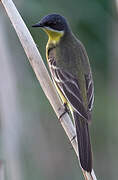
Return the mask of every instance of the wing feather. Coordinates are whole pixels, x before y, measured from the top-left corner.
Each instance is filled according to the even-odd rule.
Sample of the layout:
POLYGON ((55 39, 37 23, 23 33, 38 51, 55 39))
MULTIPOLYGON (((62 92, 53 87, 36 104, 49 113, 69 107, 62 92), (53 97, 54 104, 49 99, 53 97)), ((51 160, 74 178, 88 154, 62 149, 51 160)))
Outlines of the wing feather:
POLYGON ((89 75, 85 75, 86 85, 87 94, 88 104, 88 110, 91 111, 93 107, 94 97, 94 87, 92 77, 90 73, 89 75))
POLYGON ((79 85, 77 80, 73 75, 66 71, 57 67, 56 66, 54 59, 51 61, 50 62, 50 68, 52 76, 55 82, 61 91, 72 106, 75 111, 79 113, 79 115, 85 119, 88 119, 88 115, 87 111, 84 106, 83 104, 81 92, 79 85))

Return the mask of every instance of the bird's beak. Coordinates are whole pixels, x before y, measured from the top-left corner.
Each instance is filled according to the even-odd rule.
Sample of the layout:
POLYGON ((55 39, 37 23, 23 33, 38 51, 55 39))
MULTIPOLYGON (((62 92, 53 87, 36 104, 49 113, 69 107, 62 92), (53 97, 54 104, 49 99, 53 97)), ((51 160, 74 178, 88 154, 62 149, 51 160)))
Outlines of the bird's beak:
POLYGON ((39 22, 33 25, 31 26, 34 27, 43 27, 43 24, 39 22))

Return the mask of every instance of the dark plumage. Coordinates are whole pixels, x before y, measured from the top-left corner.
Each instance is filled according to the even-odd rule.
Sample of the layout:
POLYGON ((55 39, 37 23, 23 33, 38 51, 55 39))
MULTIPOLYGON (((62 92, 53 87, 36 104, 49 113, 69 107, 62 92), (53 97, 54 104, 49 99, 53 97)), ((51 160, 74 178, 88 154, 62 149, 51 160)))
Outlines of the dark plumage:
POLYGON ((94 90, 91 70, 88 57, 85 49, 81 42, 74 36, 66 20, 63 16, 56 14, 53 14, 43 17, 40 22, 32 27, 41 27, 45 30, 49 37, 49 39, 46 48, 46 53, 47 59, 51 73, 53 79, 58 92, 63 102, 63 103, 67 103, 71 111, 75 124, 77 136, 79 154, 81 167, 86 171, 91 173, 92 169, 92 157, 90 139, 88 125, 88 123, 91 119, 91 111, 93 106, 94 94, 94 90))
POLYGON ((58 31, 64 31, 62 30, 67 31, 69 30, 69 27, 65 18, 62 16, 58 14, 50 14, 52 15, 48 15, 42 18, 40 22, 32 26, 33 27, 48 27, 58 31))

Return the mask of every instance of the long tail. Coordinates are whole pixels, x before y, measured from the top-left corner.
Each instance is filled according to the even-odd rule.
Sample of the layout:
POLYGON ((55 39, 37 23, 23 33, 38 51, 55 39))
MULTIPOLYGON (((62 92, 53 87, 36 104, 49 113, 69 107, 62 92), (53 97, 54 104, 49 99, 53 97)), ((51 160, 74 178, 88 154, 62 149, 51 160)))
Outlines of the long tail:
POLYGON ((92 169, 92 154, 91 149, 90 138, 89 133, 88 124, 78 113, 74 111, 73 114, 75 122, 77 136, 78 146, 79 153, 80 163, 81 167, 86 171, 91 173, 92 169))

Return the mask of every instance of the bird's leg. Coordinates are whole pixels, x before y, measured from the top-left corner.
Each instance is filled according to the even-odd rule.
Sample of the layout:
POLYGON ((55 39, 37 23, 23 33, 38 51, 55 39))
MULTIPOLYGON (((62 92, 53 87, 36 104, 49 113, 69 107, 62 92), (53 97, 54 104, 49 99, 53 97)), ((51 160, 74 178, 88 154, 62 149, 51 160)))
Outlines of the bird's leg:
POLYGON ((71 140, 70 141, 71 143, 74 139, 75 141, 76 136, 77 135, 73 136, 71 140))
MULTIPOLYGON (((65 114, 70 112, 68 107, 66 102, 65 104, 64 102, 63 107, 64 105, 64 112, 60 115, 59 120, 61 120, 62 116, 65 115, 65 114)), ((73 136, 71 140, 70 141, 71 143, 74 139, 75 141, 76 136, 77 135, 73 136)))
POLYGON ((64 103, 63 105, 65 109, 65 112, 68 113, 69 113, 69 109, 67 105, 67 103, 64 103))
POLYGON ((67 113, 69 113, 69 110, 67 106, 67 103, 62 104, 64 105, 64 112, 60 115, 59 120, 61 120, 62 116, 66 114, 67 113))

